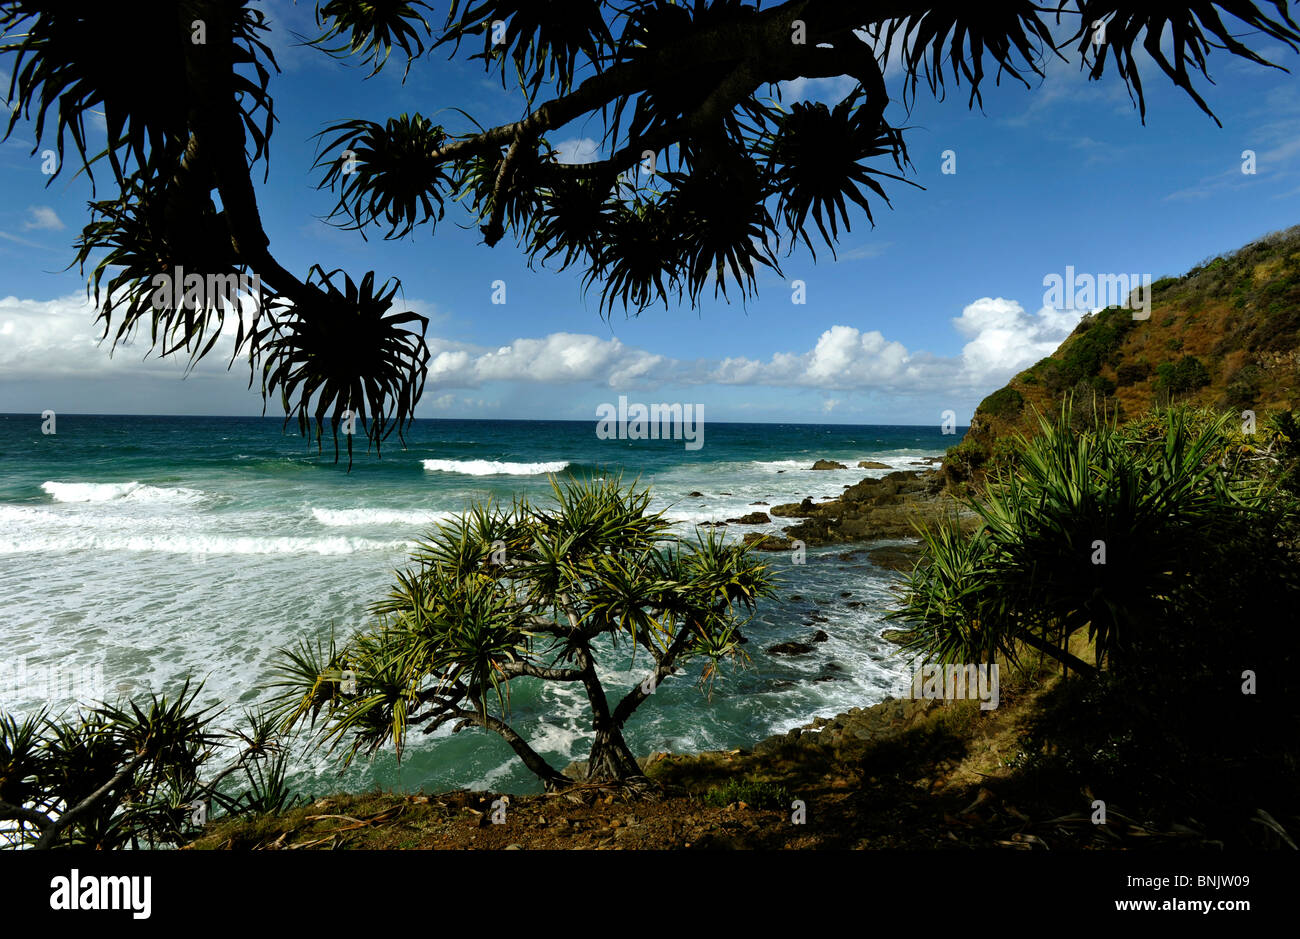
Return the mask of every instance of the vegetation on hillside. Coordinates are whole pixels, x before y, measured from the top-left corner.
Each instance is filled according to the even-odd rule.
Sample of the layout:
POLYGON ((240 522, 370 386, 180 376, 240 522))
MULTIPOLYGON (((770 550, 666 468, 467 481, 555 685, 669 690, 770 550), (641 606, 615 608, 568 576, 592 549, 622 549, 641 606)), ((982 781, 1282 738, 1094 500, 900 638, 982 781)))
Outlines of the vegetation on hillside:
POLYGON ((977 408, 968 435, 948 453, 949 479, 964 482, 1005 461, 1007 439, 1036 430, 1036 414, 1056 412, 1067 395, 1090 406, 1073 412, 1078 427, 1093 407, 1123 422, 1155 408, 1181 404, 1235 412, 1252 411, 1261 423, 1268 415, 1300 409, 1300 230, 1299 226, 1263 237, 1246 246, 1198 265, 1181 277, 1165 277, 1151 284, 1151 318, 1135 320, 1131 309, 1108 308, 1082 318, 1073 332, 1053 354, 1015 376, 1007 385, 989 395, 977 408), (1003 459, 993 459, 1001 444, 1003 459))

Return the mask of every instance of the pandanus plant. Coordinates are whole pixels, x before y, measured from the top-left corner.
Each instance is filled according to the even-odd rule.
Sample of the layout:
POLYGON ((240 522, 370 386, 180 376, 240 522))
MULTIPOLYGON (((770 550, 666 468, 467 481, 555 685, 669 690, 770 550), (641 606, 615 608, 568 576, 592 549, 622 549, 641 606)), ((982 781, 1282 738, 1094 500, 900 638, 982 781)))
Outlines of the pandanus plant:
POLYGON ((1091 673, 1096 669, 1068 652, 1069 639, 1082 629, 1095 645, 1097 669, 1139 655, 1190 611, 1205 605, 1215 590, 1216 559, 1249 543, 1258 533, 1269 487, 1226 471, 1220 460, 1225 416, 1194 431, 1182 411, 1165 411, 1161 438, 1148 442, 1129 438, 1104 419, 1082 433, 1071 430, 1072 404, 1067 398, 1057 421, 1040 417, 1039 432, 1031 439, 1021 438, 1023 453, 1017 467, 992 481, 982 496, 967 503, 979 516, 978 530, 967 537, 950 524, 924 533, 924 555, 901 588, 900 605, 888 615, 907 625, 908 651, 940 663, 987 662, 1000 653, 1014 660, 1021 646, 1030 646, 1077 670, 1091 673))
POLYGON ((499 734, 549 790, 571 784, 510 723, 510 688, 520 680, 581 684, 589 703, 594 730, 586 773, 590 780, 637 782, 642 776, 623 729, 658 685, 693 657, 706 660, 705 681, 714 676, 717 663, 739 655, 740 630, 761 598, 773 594, 773 576, 746 546, 725 543, 712 531, 685 538, 672 534, 662 514, 648 512, 649 493, 611 478, 553 480, 554 505, 480 503, 430 534, 412 554, 413 566, 399 573, 388 597, 374 606, 375 623, 342 646, 304 643, 285 651, 278 667, 279 706, 285 730, 304 724, 315 727, 321 745, 345 745, 347 761, 393 743, 400 758, 413 729, 478 727, 499 734), (596 671, 597 657, 612 653, 623 642, 648 658, 646 677, 614 698, 596 671))

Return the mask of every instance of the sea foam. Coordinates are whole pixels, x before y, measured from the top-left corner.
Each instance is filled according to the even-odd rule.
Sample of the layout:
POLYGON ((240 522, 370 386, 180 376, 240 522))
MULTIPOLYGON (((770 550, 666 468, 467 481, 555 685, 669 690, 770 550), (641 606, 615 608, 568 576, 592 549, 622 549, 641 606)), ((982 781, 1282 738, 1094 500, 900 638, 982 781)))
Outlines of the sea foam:
POLYGON ((439 523, 455 516, 456 513, 445 511, 398 510, 373 508, 339 509, 311 508, 312 514, 317 522, 328 527, 347 527, 373 525, 426 525, 439 523))
POLYGON ((205 498, 205 494, 199 490, 180 487, 156 487, 134 481, 123 483, 67 483, 47 481, 40 487, 57 502, 72 503, 98 503, 119 500, 138 503, 185 505, 197 503, 205 498))
POLYGON ((476 476, 501 475, 515 475, 526 476, 560 472, 570 465, 569 461, 524 463, 481 460, 437 460, 430 459, 422 461, 426 471, 436 471, 476 476))

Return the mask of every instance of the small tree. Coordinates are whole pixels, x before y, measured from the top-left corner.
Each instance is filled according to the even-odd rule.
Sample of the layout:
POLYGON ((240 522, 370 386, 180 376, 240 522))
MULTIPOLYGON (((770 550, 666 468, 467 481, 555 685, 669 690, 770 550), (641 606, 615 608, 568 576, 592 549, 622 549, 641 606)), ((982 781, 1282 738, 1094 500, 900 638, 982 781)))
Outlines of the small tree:
POLYGON ((285 784, 285 759, 271 721, 261 714, 247 713, 245 728, 222 732, 215 730, 216 710, 194 706, 200 689, 187 683, 173 696, 151 695, 149 701, 98 705, 59 719, 40 711, 23 719, 0 713, 0 819, 13 824, 0 834, 0 848, 86 847, 101 850, 182 844, 196 835, 211 813, 275 812, 295 802, 285 784), (232 749, 236 751, 230 764, 205 778, 204 770, 232 749), (230 791, 227 780, 239 780, 241 775, 248 785, 241 791, 230 791))
POLYGON ((573 782, 545 760, 508 722, 510 683, 520 679, 581 683, 590 705, 593 732, 586 779, 613 782, 640 781, 642 774, 622 729, 663 680, 691 657, 708 659, 702 681, 711 680, 720 660, 739 655, 740 629, 761 597, 773 594, 771 574, 743 545, 725 543, 712 531, 687 540, 671 534, 662 513, 648 513, 649 492, 606 478, 553 483, 556 505, 542 509, 519 500, 510 505, 478 504, 434 532, 413 554, 414 567, 398 573, 390 596, 373 607, 378 622, 342 647, 301 644, 278 665, 285 730, 325 713, 319 739, 333 747, 349 740, 348 762, 362 749, 371 754, 391 741, 400 759, 410 728, 420 723, 427 733, 452 722, 455 730, 474 725, 499 734, 549 791, 573 782), (621 641, 648 655, 646 677, 613 703, 597 673, 596 654, 615 650, 621 641))
POLYGON ((1095 641, 1098 665, 1132 659, 1166 641, 1171 630, 1211 604, 1230 559, 1270 555, 1279 519, 1264 515, 1270 484, 1239 473, 1224 448, 1226 415, 1204 423, 1181 411, 1163 411, 1148 429, 1141 423, 1120 429, 1108 418, 1097 418, 1090 430, 1076 430, 1069 397, 1055 423, 1040 417, 1040 432, 1024 444, 1016 469, 992 481, 980 499, 969 502, 983 524, 968 538, 951 525, 925 533, 925 554, 904 586, 901 604, 888 615, 910 626, 910 652, 944 663, 986 662, 999 653, 1015 660, 1018 645, 1028 645, 1083 673, 1096 670, 1067 651, 1070 639, 1081 628, 1095 641))

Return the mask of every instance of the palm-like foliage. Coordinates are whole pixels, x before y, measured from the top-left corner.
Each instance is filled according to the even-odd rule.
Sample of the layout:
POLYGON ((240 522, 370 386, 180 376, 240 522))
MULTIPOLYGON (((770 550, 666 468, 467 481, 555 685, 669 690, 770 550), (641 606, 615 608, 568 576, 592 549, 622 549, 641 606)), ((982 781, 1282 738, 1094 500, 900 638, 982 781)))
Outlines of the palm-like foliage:
POLYGON ((9 847, 86 847, 101 849, 179 844, 193 836, 197 829, 193 816, 196 804, 213 802, 228 812, 278 811, 294 801, 285 784, 285 755, 269 719, 259 714, 246 715, 247 729, 215 732, 216 708, 196 705, 201 688, 187 682, 173 695, 151 695, 143 702, 103 703, 58 720, 40 712, 21 721, 10 715, 0 715, 0 818, 17 823, 6 835, 9 847), (206 779, 203 772, 220 753, 236 749, 234 761, 206 779), (232 791, 224 781, 242 771, 250 785, 246 791, 232 791))
POLYGON ((711 675, 718 661, 738 654, 739 627, 772 587, 772 575, 743 545, 725 545, 714 532, 686 541, 670 534, 662 515, 648 512, 649 493, 614 478, 553 481, 555 507, 539 508, 524 502, 479 505, 429 534, 412 555, 413 568, 399 572, 389 596, 375 605, 376 625, 339 650, 288 650, 280 667, 282 716, 286 730, 323 712, 326 718, 317 738, 328 746, 348 745, 347 759, 392 742, 400 756, 411 728, 422 724, 426 732, 448 723, 484 727, 502 735, 549 788, 565 782, 508 724, 510 681, 529 678, 582 683, 591 702, 596 731, 590 770, 593 777, 624 778, 634 765, 620 729, 647 695, 638 684, 612 709, 593 665, 600 640, 625 641, 648 655, 655 684, 694 655, 709 659, 711 675), (336 687, 340 667, 356 674, 355 695, 341 694, 336 687))
MULTIPOLYGON (((262 396, 278 392, 284 404, 286 422, 296 414, 302 434, 306 435, 313 416, 319 449, 325 417, 330 418, 338 460, 338 429, 347 411, 358 417, 376 448, 395 430, 400 440, 422 391, 429 354, 424 338, 429 319, 413 312, 389 313, 398 285, 376 291, 374 272, 369 272, 358 286, 344 273, 342 291, 333 282, 342 271, 327 272, 314 265, 311 278, 322 287, 320 305, 309 310, 285 303, 253 337, 257 348, 264 353, 262 396), (405 328, 418 322, 419 332, 405 328)), ((345 434, 350 467, 352 455, 352 434, 345 434)))
POLYGON ((445 141, 443 129, 419 114, 403 114, 382 124, 364 120, 347 121, 332 126, 320 135, 333 133, 336 137, 323 144, 316 166, 328 166, 321 188, 339 186, 339 199, 333 214, 351 217, 345 227, 363 232, 366 225, 383 219, 391 227, 385 238, 404 237, 419 223, 440 221, 444 214, 444 190, 451 186, 451 177, 440 165, 430 163, 426 155, 445 141), (351 159, 342 155, 351 150, 351 159))
POLYGON ((395 45, 407 55, 407 63, 403 78, 408 75, 412 61, 426 50, 421 34, 428 36, 429 26, 420 13, 420 9, 432 9, 420 0, 331 0, 323 6, 317 5, 316 22, 323 28, 330 23, 325 32, 310 43, 320 47, 333 56, 361 54, 363 61, 374 64, 368 77, 372 77, 383 68, 395 45), (330 48, 329 43, 350 33, 343 44, 330 48))
POLYGON ((943 65, 946 58, 954 80, 958 85, 964 76, 970 86, 970 104, 983 103, 980 87, 984 77, 984 55, 989 54, 998 68, 998 78, 1004 72, 1029 87, 1020 69, 1042 76, 1038 60, 1044 47, 1053 49, 1054 45, 1048 25, 1037 15, 1044 9, 1030 0, 1016 0, 996 4, 974 5, 957 0, 929 5, 927 9, 892 21, 882 29, 885 41, 882 61, 887 60, 895 42, 901 47, 901 55, 908 72, 907 87, 914 97, 923 77, 933 94, 941 94, 944 86, 943 65))
MULTIPOLYGON (((755 0, 453 0, 438 45, 483 41, 480 57, 506 81, 511 62, 525 106, 519 119, 491 128, 453 107, 469 123, 462 133, 412 113, 385 121, 342 120, 325 131, 322 186, 339 194, 332 216, 361 233, 374 222, 396 238, 443 219, 448 195, 465 204, 492 246, 510 230, 531 259, 584 267, 584 290, 598 284, 602 317, 619 303, 631 314, 671 297, 698 304, 710 279, 724 296, 732 283, 750 297, 759 265, 777 269, 774 251, 785 234, 813 251, 808 216, 832 251, 858 209, 874 224, 872 205, 909 166, 902 131, 882 122, 891 97, 880 65, 900 50, 905 101, 923 83, 942 96, 946 73, 970 85, 973 108, 987 73, 1020 79, 1041 71, 1041 57, 1077 46, 1076 59, 1098 79, 1111 62, 1145 114, 1139 44, 1170 80, 1209 111, 1193 82, 1212 49, 1267 65, 1240 37, 1246 32, 1300 49, 1300 32, 1284 1, 1206 0, 1176 5, 1123 0, 1066 0, 1043 8, 1025 0, 984 5, 950 0, 879 5, 810 0, 765 6, 755 0), (785 113, 768 97, 779 83, 797 78, 852 78, 857 90, 833 109, 798 101, 785 113), (597 121, 600 160, 565 166, 547 140, 586 121, 597 121), (641 187, 622 183, 649 153, 663 164, 641 187), (1054 45, 1049 20, 1079 19, 1075 35, 1054 45), (1106 42, 1090 42, 1097 22, 1106 23, 1106 42)), ((107 335, 121 341, 147 320, 153 347, 203 358, 214 349, 223 314, 208 308, 155 309, 146 304, 156 274, 253 275, 281 313, 236 326, 236 356, 246 349, 255 375, 267 341, 264 393, 276 392, 304 434, 351 406, 374 424, 376 446, 393 425, 400 431, 422 391, 425 358, 417 335, 381 313, 387 293, 330 284, 317 265, 302 282, 273 256, 251 172, 268 155, 274 108, 268 85, 276 63, 264 38, 268 23, 250 0, 141 0, 128 17, 98 0, 0 0, 0 52, 12 53, 8 137, 22 118, 34 123, 35 153, 52 141, 61 165, 69 135, 83 170, 107 156, 118 194, 94 204, 76 259, 93 265, 93 291, 107 335), (102 154, 87 151, 86 111, 104 115, 108 140, 102 154), (355 326, 364 337, 356 368, 341 360, 345 340, 326 335, 355 326), (337 300, 356 292, 356 310, 337 300), (123 48, 150 50, 123 58, 123 48)), ((428 49, 424 0, 320 0, 314 47, 334 56, 359 55, 375 74, 398 48, 410 64, 428 49)))
POLYGON ((112 348, 129 339, 142 322, 149 322, 151 345, 163 356, 186 350, 194 363, 205 356, 220 338, 229 313, 235 321, 234 359, 249 339, 240 301, 253 301, 252 322, 259 317, 266 298, 244 289, 247 268, 240 264, 230 242, 229 233, 206 192, 194 203, 183 190, 149 192, 138 174, 131 179, 121 198, 92 203, 94 216, 78 240, 76 263, 84 267, 94 251, 104 251, 92 270, 89 281, 106 339, 112 336, 112 348), (203 291, 186 291, 184 280, 197 275, 205 285, 203 291), (175 284, 181 303, 166 299, 171 287, 158 288, 157 277, 166 285, 175 284), (215 285, 215 296, 208 296, 207 284, 215 285))
MULTIPOLYGON (((132 159, 140 169, 167 165, 156 157, 168 152, 177 160, 185 149, 192 98, 185 57, 194 21, 211 19, 200 0, 142 0, 126 18, 116 7, 93 0, 67 0, 63 2, 6 2, 0 9, 1 52, 17 52, 8 98, 15 105, 5 136, 34 108, 37 148, 52 108, 55 120, 54 137, 60 170, 63 164, 64 134, 69 133, 84 166, 94 161, 86 151, 85 114, 91 108, 103 111, 109 143, 106 153, 119 183, 125 183, 132 159), (121 55, 123 48, 149 49, 148 55, 121 55)), ((263 61, 275 69, 274 55, 258 36, 268 29, 263 13, 240 1, 228 11, 229 36, 212 35, 210 42, 227 42, 232 66, 253 68, 256 81, 234 70, 226 77, 231 94, 239 97, 242 118, 254 142, 255 160, 265 155, 274 118, 268 89, 270 73, 263 61), (259 110, 265 112, 260 124, 255 116, 259 110)))
POLYGON ((831 109, 822 103, 794 103, 789 113, 781 118, 773 138, 765 148, 773 177, 772 186, 779 194, 777 213, 815 255, 805 225, 810 212, 825 243, 834 250, 841 220, 846 232, 850 230, 849 203, 857 204, 874 226, 871 206, 863 187, 889 204, 888 197, 877 176, 911 183, 900 175, 869 167, 867 161, 887 154, 901 173, 908 160, 901 132, 880 121, 878 109, 862 104, 860 88, 831 109))
POLYGON ((1220 465, 1224 421, 1223 417, 1193 433, 1183 412, 1166 412, 1162 437, 1148 443, 1136 442, 1105 421, 1080 434, 1071 430, 1071 405, 1067 400, 1057 423, 1041 418, 1040 433, 1026 442, 1018 467, 991 483, 983 499, 970 503, 982 522, 974 537, 965 538, 950 528, 926 534, 926 555, 906 583, 901 606, 891 614, 911 626, 911 650, 947 662, 987 661, 996 651, 1014 658, 1017 641, 1063 657, 1070 636, 1084 627, 1096 646, 1098 663, 1134 655, 1159 630, 1206 602, 1217 555, 1241 546, 1256 526, 1266 492, 1260 484, 1237 480, 1220 465))
POLYGON ((602 3, 592 0, 452 0, 448 10, 446 29, 438 44, 452 42, 457 50, 460 42, 472 33, 483 35, 484 51, 471 57, 483 59, 490 70, 494 64, 501 65, 504 85, 506 59, 514 62, 519 83, 532 95, 537 92, 543 81, 551 80, 561 92, 571 89, 581 55, 591 64, 599 61, 601 49, 611 41, 602 3), (495 23, 503 23, 499 43, 494 36, 495 23))
POLYGON ((1264 66, 1277 67, 1239 41, 1238 32, 1223 21, 1220 13, 1226 13, 1257 34, 1282 42, 1295 52, 1300 41, 1300 27, 1291 16, 1286 0, 1274 0, 1277 17, 1266 16, 1254 3, 1237 0, 1225 0, 1172 4, 1153 4, 1131 0, 1073 0, 1080 15, 1080 29, 1069 41, 1075 41, 1093 79, 1102 77, 1109 57, 1133 95, 1145 121, 1145 95, 1134 51, 1138 43, 1174 84, 1188 94, 1206 114, 1222 126, 1194 85, 1192 70, 1206 76, 1207 54, 1216 47, 1264 66), (1093 44, 1093 24, 1105 22, 1106 43, 1093 44), (1168 47, 1161 41, 1166 37, 1171 41, 1168 47))

